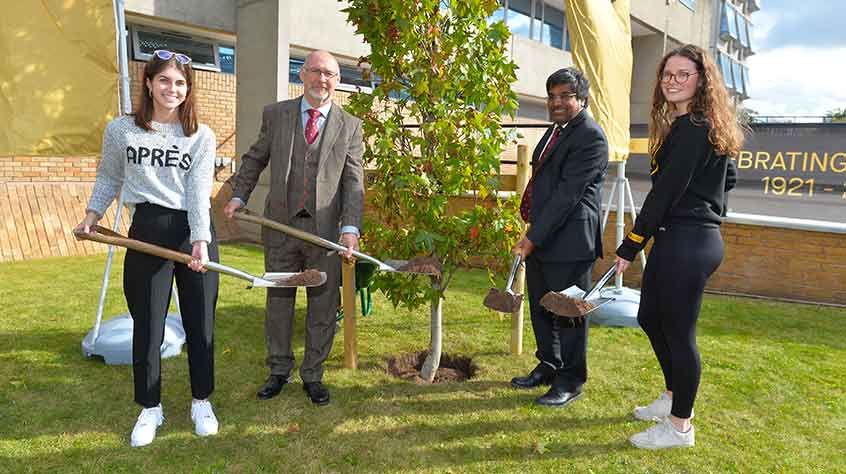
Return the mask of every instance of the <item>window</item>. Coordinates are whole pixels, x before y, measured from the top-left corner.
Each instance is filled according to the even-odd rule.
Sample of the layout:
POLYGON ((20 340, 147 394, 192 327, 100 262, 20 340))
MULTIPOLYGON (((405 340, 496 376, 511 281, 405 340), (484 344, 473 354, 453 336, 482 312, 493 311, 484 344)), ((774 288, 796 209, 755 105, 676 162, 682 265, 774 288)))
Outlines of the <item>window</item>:
POLYGON ((740 41, 744 48, 750 49, 750 43, 748 27, 748 22, 747 18, 738 12, 738 25, 740 41))
POLYGON ((731 64, 731 60, 727 54, 723 52, 718 52, 718 58, 720 70, 723 76, 725 84, 731 90, 735 89, 734 82, 731 64))
POLYGON ((735 39, 735 40, 739 39, 737 26, 736 11, 728 2, 724 2, 723 5, 721 19, 721 28, 720 35, 723 40, 735 39))
POLYGON ((679 0, 679 2, 691 10, 695 12, 696 8, 696 0, 679 0))
POLYGON ((160 29, 144 25, 130 25, 130 35, 132 58, 139 61, 147 61, 157 49, 165 49, 186 54, 192 58, 192 66, 197 69, 231 73, 235 73, 235 49, 233 45, 220 44, 216 41, 211 39, 193 36, 188 34, 160 29))
POLYGON ((741 76, 744 84, 744 94, 743 92, 744 97, 750 96, 749 83, 748 74, 749 76, 749 68, 742 64, 740 68, 741 72, 741 76))
POLYGON ((557 49, 570 50, 569 39, 567 35, 566 19, 563 10, 549 5, 543 0, 499 0, 500 6, 488 20, 489 22, 504 21, 511 33, 517 35, 537 41, 557 49))
POLYGON ((735 87, 737 94, 742 96, 746 96, 746 92, 745 83, 743 79, 742 72, 742 67, 738 61, 731 60, 732 73, 734 77, 735 87))

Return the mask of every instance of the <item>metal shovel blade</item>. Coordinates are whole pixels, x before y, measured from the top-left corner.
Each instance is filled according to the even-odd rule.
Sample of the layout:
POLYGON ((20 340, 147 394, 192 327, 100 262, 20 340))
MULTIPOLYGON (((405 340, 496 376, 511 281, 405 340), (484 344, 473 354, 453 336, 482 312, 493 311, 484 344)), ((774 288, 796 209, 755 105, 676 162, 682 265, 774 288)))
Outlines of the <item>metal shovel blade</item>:
POLYGON ((379 265, 380 270, 392 272, 396 272, 434 276, 439 279, 442 275, 439 262, 434 258, 422 256, 413 258, 410 260, 386 260, 379 265))

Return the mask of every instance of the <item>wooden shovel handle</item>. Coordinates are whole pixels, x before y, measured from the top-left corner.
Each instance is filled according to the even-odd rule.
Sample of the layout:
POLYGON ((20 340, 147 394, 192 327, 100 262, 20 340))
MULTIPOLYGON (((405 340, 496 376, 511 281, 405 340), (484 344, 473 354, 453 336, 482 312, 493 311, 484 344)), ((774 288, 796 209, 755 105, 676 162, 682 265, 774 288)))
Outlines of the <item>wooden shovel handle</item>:
POLYGON ((129 238, 99 225, 92 226, 96 233, 75 232, 74 235, 80 239, 93 241, 101 243, 123 247, 188 265, 193 259, 191 255, 169 249, 156 245, 129 238))
POLYGON ((277 231, 324 248, 342 252, 346 250, 346 247, 318 236, 275 221, 264 217, 258 216, 243 208, 234 214, 234 218, 240 220, 264 226, 277 231))

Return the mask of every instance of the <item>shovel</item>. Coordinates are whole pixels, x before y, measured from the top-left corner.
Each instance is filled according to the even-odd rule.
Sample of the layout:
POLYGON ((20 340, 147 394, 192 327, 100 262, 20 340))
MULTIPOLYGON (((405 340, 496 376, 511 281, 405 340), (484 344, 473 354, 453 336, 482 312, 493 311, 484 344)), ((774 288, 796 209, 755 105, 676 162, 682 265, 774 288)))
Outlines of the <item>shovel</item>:
POLYGON ((522 301, 523 295, 514 293, 512 289, 513 281, 518 270, 522 259, 520 254, 516 254, 514 258, 509 276, 505 285, 505 290, 502 291, 496 288, 491 288, 488 293, 483 302, 484 306, 499 312, 507 313, 511 313, 517 309, 522 301))
POLYGON ((541 298, 540 303, 548 310, 556 315, 571 318, 580 318, 585 316, 607 303, 614 300, 614 298, 594 298, 599 291, 616 272, 616 265, 614 263, 587 293, 577 286, 572 286, 560 292, 549 292, 541 298))
MULTIPOLYGON (((239 278, 250 282, 250 287, 260 287, 275 288, 303 286, 307 287, 323 285, 326 281, 326 274, 312 269, 299 273, 266 273, 261 277, 257 277, 246 272, 214 262, 209 261, 203 266, 207 269, 239 278)), ((156 245, 125 237, 104 227, 98 225, 93 227, 96 233, 75 232, 74 235, 78 238, 126 248, 188 265, 193 260, 193 256, 156 245)))
MULTIPOLYGON (((441 270, 439 262, 431 257, 416 257, 410 260, 390 260, 382 261, 361 252, 353 250, 352 255, 359 259, 373 263, 382 271, 430 275, 437 278, 441 278, 441 270)), ((236 219, 260 225, 324 248, 342 253, 347 251, 347 247, 318 236, 260 216, 255 215, 246 210, 240 210, 233 215, 236 219)))

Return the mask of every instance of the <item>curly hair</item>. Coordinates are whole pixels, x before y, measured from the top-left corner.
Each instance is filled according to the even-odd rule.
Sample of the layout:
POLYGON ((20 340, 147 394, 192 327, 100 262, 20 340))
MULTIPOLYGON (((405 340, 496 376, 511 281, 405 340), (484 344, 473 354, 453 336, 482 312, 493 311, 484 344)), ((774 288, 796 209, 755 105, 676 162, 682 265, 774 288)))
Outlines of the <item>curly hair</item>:
POLYGON ((661 147, 673 123, 672 106, 665 98, 661 85, 661 79, 668 59, 675 56, 680 56, 688 59, 695 63, 698 74, 698 84, 688 110, 691 114, 691 120, 698 125, 707 123, 709 127, 708 138, 718 153, 732 157, 737 155, 743 141, 743 135, 737 121, 735 107, 724 85, 723 79, 716 65, 708 53, 698 46, 688 44, 668 52, 658 65, 649 127, 649 152, 653 157, 661 147))

